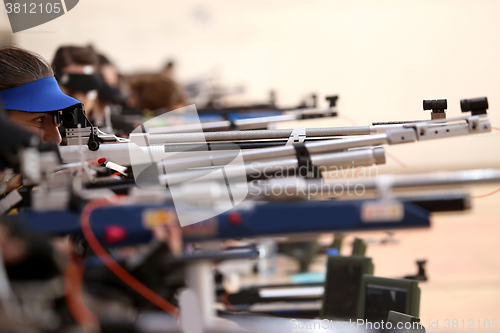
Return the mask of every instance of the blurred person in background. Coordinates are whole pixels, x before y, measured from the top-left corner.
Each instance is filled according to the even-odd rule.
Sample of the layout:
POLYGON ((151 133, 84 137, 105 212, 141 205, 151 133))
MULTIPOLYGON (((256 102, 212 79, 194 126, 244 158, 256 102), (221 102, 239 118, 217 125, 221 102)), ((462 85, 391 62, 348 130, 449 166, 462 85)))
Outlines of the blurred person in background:
POLYGON ((52 64, 55 76, 61 88, 64 93, 81 101, 85 106, 86 114, 90 120, 96 117, 94 110, 98 94, 99 84, 98 70, 99 60, 98 56, 92 47, 66 46, 61 46, 56 52, 52 64))
POLYGON ((127 101, 128 84, 124 76, 120 75, 115 65, 102 53, 97 53, 98 59, 98 66, 96 75, 97 75, 99 83, 98 92, 98 98, 100 102, 126 107, 127 101))
POLYGON ((98 54, 99 70, 100 73, 106 84, 113 88, 117 88, 119 84, 119 76, 118 72, 116 68, 105 55, 101 54, 98 54))
POLYGON ((98 59, 98 63, 97 76, 99 81, 98 94, 98 98, 95 107, 94 125, 102 127, 104 132, 111 133, 118 135, 126 135, 142 123, 142 116, 141 111, 131 105, 131 101, 128 97, 130 88, 129 90, 128 80, 122 75, 120 75, 115 65, 110 61, 108 57, 101 53, 97 53, 98 59))
POLYGON ((135 127, 133 123, 119 118, 127 104, 127 100, 118 88, 119 80, 119 76, 115 67, 106 56, 97 53, 92 46, 81 47, 79 46, 62 46, 57 50, 52 63, 56 77, 63 91, 69 95, 82 101, 86 106, 85 110, 89 119, 94 125, 102 128, 107 132, 114 132, 113 127, 118 129, 117 134, 124 134, 129 132, 135 127), (116 113, 111 111, 115 109, 116 113), (117 108, 111 107, 118 106, 117 108))
POLYGON ((147 117, 152 117, 160 115, 166 112, 181 108, 187 105, 187 100, 183 88, 174 81, 162 75, 148 74, 142 74, 132 78, 130 83, 131 95, 132 100, 136 107, 142 110, 142 114, 147 117))

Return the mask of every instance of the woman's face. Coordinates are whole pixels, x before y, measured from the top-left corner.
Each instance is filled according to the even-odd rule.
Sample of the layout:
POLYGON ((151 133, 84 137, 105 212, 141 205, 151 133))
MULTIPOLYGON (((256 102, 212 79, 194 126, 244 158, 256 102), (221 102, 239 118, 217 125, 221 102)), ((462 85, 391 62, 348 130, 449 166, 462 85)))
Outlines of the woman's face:
POLYGON ((42 142, 56 142, 60 144, 62 140, 60 133, 58 129, 59 125, 54 124, 54 116, 53 112, 39 112, 41 113, 18 111, 9 111, 9 119, 14 123, 20 126, 25 129, 38 134, 42 142))
MULTIPOLYGON (((97 95, 97 90, 92 90, 87 92, 75 91, 66 88, 62 86, 60 87, 62 92, 74 98, 83 103, 87 115, 90 117, 96 101, 97 95)), ((63 73, 76 74, 94 74, 94 67, 90 65, 84 65, 72 64, 65 67, 62 71, 63 73)))

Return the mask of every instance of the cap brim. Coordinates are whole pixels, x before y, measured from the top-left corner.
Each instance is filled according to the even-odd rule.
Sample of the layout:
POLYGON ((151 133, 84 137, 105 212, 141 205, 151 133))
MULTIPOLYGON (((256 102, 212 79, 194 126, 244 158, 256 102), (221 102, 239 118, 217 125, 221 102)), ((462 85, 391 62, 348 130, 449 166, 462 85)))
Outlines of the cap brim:
POLYGON ((15 110, 29 112, 46 112, 62 110, 77 104, 81 104, 81 102, 65 94, 61 91, 55 77, 46 77, 17 87, 1 91, 0 92, 0 98, 3 102, 4 108, 10 110, 15 110))

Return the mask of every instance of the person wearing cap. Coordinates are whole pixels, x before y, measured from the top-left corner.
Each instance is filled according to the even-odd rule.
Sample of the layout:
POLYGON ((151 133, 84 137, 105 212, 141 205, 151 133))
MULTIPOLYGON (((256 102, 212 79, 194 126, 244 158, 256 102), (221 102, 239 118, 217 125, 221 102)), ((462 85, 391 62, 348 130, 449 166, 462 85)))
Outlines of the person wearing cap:
POLYGON ((9 46, 0 48, 0 101, 7 112, 11 122, 39 135, 41 142, 55 142, 60 143, 62 139, 58 129, 59 125, 57 114, 62 110, 80 104, 80 101, 64 94, 60 89, 50 65, 38 54, 16 47, 9 46))
MULTIPOLYGON (((8 121, 39 136, 41 142, 55 142, 59 145, 62 140, 59 130, 59 115, 63 109, 78 107, 84 107, 81 101, 66 95, 61 90, 50 66, 41 56, 33 52, 12 46, 0 47, 0 101, 8 115, 8 121)), ((14 185, 9 188, 21 186, 22 175, 18 174, 8 182, 14 185)), ((95 165, 103 163, 103 157, 89 161, 89 164, 95 165)), ((8 137, 13 142, 19 139, 15 133, 8 137)))

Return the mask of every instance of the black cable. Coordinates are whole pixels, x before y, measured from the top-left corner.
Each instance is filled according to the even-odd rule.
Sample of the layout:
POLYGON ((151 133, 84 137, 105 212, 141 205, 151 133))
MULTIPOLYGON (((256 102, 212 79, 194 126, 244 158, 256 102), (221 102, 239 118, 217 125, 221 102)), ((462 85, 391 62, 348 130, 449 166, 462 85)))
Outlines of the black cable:
POLYGON ((83 115, 90 125, 91 129, 91 132, 89 136, 89 140, 87 144, 88 148, 92 151, 96 151, 99 149, 100 143, 105 142, 97 136, 98 135, 94 133, 94 127, 92 123, 88 118, 86 115, 85 111, 82 109, 83 112, 82 113, 83 115))

